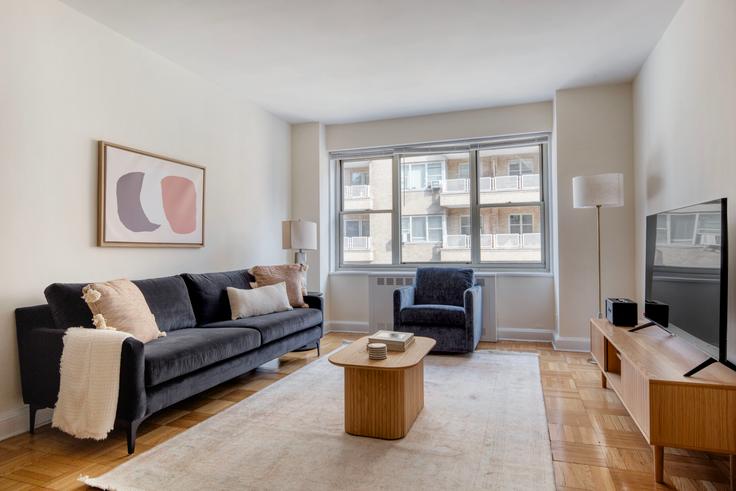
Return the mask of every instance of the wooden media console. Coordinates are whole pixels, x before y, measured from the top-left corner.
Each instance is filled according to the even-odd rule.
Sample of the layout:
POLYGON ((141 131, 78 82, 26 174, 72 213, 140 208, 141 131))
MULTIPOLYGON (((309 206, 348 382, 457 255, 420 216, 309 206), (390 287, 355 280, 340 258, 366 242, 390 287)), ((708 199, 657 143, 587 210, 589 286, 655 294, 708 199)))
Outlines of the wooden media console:
POLYGON ((615 391, 649 444, 654 448, 654 479, 662 484, 664 471, 664 447, 670 447, 729 454, 731 466, 731 489, 734 489, 736 469, 736 373, 718 362, 689 377, 682 376, 706 359, 707 355, 685 341, 656 327, 652 327, 631 333, 627 327, 616 327, 604 319, 591 319, 591 352, 602 373, 602 385, 615 391))

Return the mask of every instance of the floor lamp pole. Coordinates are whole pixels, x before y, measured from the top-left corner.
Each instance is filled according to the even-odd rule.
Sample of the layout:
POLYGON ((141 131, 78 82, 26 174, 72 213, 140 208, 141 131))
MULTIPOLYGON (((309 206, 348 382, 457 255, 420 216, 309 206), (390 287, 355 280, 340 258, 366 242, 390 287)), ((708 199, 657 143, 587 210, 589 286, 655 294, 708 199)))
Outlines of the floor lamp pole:
POLYGON ((598 312, 597 316, 599 319, 603 317, 602 313, 603 311, 601 292, 601 230, 600 215, 601 205, 596 205, 596 213, 597 235, 597 275, 598 273, 597 282, 597 294, 598 312))

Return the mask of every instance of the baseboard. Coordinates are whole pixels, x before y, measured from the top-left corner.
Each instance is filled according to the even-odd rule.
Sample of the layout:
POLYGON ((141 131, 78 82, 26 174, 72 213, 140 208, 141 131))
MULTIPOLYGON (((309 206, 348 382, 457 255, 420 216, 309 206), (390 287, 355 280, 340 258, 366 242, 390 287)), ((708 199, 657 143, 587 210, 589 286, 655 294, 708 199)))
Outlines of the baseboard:
POLYGON ((369 333, 369 322, 349 321, 325 321, 325 333, 332 332, 350 332, 369 333))
POLYGON ((552 342, 555 350, 562 351, 590 352, 590 339, 587 337, 562 337, 555 334, 552 342))
MULTIPOLYGON (((28 431, 29 415, 29 407, 25 405, 22 407, 4 412, 0 416, 0 441, 28 431)), ((37 411, 36 416, 35 426, 39 427, 50 423, 53 411, 52 409, 47 408, 37 411)))
POLYGON ((514 341, 541 342, 553 342, 553 330, 543 329, 525 328, 497 327, 497 337, 499 340, 514 341))

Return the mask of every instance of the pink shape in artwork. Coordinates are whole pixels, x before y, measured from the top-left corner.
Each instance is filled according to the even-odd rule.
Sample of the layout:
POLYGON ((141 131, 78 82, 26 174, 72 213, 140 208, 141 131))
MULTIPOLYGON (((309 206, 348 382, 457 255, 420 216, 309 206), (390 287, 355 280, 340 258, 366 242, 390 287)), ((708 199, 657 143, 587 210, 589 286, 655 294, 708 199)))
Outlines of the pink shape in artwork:
POLYGON ((194 183, 189 179, 178 176, 167 176, 161 180, 163 206, 166 217, 173 231, 178 234, 186 234, 194 232, 196 228, 196 192, 194 183))

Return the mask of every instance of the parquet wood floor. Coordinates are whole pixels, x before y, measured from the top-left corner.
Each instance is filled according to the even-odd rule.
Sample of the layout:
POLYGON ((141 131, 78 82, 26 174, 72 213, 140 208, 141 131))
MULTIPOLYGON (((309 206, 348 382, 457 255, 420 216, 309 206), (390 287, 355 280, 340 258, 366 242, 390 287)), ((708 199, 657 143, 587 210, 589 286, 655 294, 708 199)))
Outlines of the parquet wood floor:
MULTIPOLYGON (((585 489, 592 490, 724 490, 728 489, 728 459, 723 456, 667 448, 665 462, 665 486, 653 484, 652 452, 614 393, 600 387, 600 375, 596 368, 587 362, 588 354, 554 351, 549 343, 502 342, 481 344, 478 348, 538 353, 553 457, 556 483, 559 490, 585 489)), ((75 480, 81 474, 100 475, 128 459, 124 434, 116 430, 105 442, 79 441, 45 425, 33 436, 27 433, 0 442, 0 490, 75 489, 84 487, 75 480)), ((317 359, 315 351, 289 354, 254 371, 182 402, 155 415, 141 425, 136 455, 193 426, 317 359)), ((330 333, 323 338, 322 358, 339 346, 343 340, 355 340, 361 335, 344 333, 330 333)))

